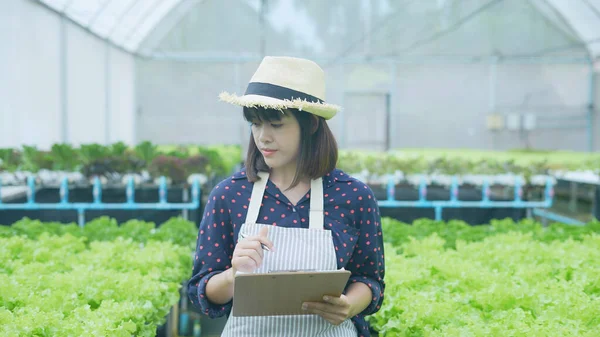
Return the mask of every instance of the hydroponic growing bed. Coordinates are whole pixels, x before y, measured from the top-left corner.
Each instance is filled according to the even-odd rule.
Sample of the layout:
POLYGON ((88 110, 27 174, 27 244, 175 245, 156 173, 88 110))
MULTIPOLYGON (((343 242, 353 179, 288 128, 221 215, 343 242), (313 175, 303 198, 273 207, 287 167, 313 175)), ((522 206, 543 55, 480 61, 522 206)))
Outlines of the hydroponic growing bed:
MULTIPOLYGON (((379 336, 576 336, 593 337, 600 329, 600 224, 595 222, 579 227, 556 224, 545 227, 531 220, 497 220, 488 225, 473 227, 461 221, 439 222, 423 219, 407 224, 385 217, 382 225, 385 241, 386 282, 385 297, 381 310, 367 319, 379 336)), ((0 226, 0 257, 3 262, 0 268, 0 336, 51 336, 66 335, 89 336, 153 336, 165 320, 170 308, 179 304, 181 285, 190 275, 196 228, 192 223, 175 218, 157 228, 153 223, 130 221, 119 225, 113 220, 102 217, 81 227, 25 219, 10 226, 0 226)))
POLYGON ((509 220, 494 220, 490 225, 473 227, 459 220, 446 223, 422 219, 410 225, 386 218, 383 227, 386 255, 386 297, 380 311, 369 318, 372 327, 382 336, 501 336, 530 337, 597 336, 600 328, 600 223, 595 222, 582 227, 554 224, 546 228, 531 220, 516 222, 509 220))
POLYGON ((165 323, 169 310, 179 302, 179 290, 182 284, 190 275, 196 230, 194 223, 175 218, 156 228, 155 224, 134 220, 119 225, 112 219, 102 218, 90 222, 81 228, 74 224, 44 223, 34 220, 24 219, 10 226, 0 226, 0 312, 0 336, 155 336, 158 327, 165 323))

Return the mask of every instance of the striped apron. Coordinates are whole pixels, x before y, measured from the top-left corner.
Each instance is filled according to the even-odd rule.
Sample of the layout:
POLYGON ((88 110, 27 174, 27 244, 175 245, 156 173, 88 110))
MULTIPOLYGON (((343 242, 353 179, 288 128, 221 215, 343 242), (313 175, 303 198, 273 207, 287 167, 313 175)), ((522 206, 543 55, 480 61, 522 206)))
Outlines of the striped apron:
MULTIPOLYGON (((268 236, 275 248, 275 252, 265 251, 262 265, 254 272, 263 273, 271 271, 312 269, 323 270, 337 270, 337 265, 335 249, 333 243, 331 231, 323 228, 324 221, 323 214, 323 187, 321 178, 311 181, 310 213, 309 218, 309 229, 299 228, 289 228, 256 223, 269 174, 260 172, 261 179, 254 184, 247 216, 245 222, 240 229, 240 233, 248 235, 257 235, 261 227, 269 225, 268 236)), ((285 337, 297 336, 302 337, 320 336, 325 337, 357 337, 358 333, 354 325, 350 319, 345 320, 342 324, 336 326, 317 315, 299 315, 238 317, 231 315, 228 319, 221 337, 266 337, 270 336, 285 337)))

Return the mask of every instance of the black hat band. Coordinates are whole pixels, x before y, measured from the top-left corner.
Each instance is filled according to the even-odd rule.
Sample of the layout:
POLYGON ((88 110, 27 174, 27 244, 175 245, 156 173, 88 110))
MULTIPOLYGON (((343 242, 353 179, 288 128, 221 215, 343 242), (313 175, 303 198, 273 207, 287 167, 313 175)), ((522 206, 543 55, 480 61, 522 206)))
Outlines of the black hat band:
POLYGON ((283 100, 291 100, 300 99, 314 103, 324 103, 323 100, 311 95, 298 91, 288 88, 280 86, 267 83, 257 82, 252 82, 248 84, 245 94, 248 95, 257 95, 270 97, 283 100))

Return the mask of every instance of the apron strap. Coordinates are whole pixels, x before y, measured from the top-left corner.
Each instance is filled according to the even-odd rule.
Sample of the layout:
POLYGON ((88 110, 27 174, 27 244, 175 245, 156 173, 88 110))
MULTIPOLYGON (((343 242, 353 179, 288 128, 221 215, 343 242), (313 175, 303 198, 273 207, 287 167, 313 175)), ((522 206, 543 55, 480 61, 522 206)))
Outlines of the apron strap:
MULTIPOLYGON (((310 212, 309 215, 309 229, 324 229, 324 218, 323 209, 324 205, 323 190, 323 183, 322 178, 311 180, 310 212)), ((259 213, 261 206, 261 204, 269 177, 269 173, 265 172, 258 172, 258 174, 261 179, 254 183, 245 223, 257 223, 259 213)))
POLYGON ((259 212, 261 207, 261 204, 267 183, 269 177, 269 173, 260 171, 258 175, 261 179, 255 182, 253 186, 250 202, 245 222, 248 223, 256 223, 258 219, 259 212))
POLYGON ((323 210, 324 206, 323 187, 323 183, 322 178, 311 180, 310 210, 309 217, 309 229, 324 229, 324 217, 323 210))

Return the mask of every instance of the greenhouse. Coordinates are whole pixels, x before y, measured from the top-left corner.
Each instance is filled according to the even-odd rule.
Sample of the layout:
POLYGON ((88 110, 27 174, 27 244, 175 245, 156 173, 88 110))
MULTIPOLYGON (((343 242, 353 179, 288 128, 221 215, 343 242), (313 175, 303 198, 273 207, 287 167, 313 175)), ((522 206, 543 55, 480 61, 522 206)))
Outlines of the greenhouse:
POLYGON ((597 336, 600 326, 600 132, 600 0, 9 0, 0 5, 0 261, 0 336, 221 336, 244 335, 409 336, 597 336), (339 290, 326 310, 349 309, 340 314, 300 311, 301 296, 328 288, 339 290), (273 269, 297 288, 278 293, 280 282, 261 292, 273 269), (245 300, 279 308, 279 314, 267 314, 250 304, 242 315, 245 300), (278 243, 300 248, 279 259, 278 243), (314 278, 309 282, 290 278, 289 272, 298 270, 314 278), (238 255, 253 241, 260 242, 252 256, 238 255), (322 277, 331 283, 346 276, 339 288, 313 281, 322 277), (308 262, 322 250, 333 261, 308 262), (240 261, 244 256, 257 264, 246 272, 240 261))

